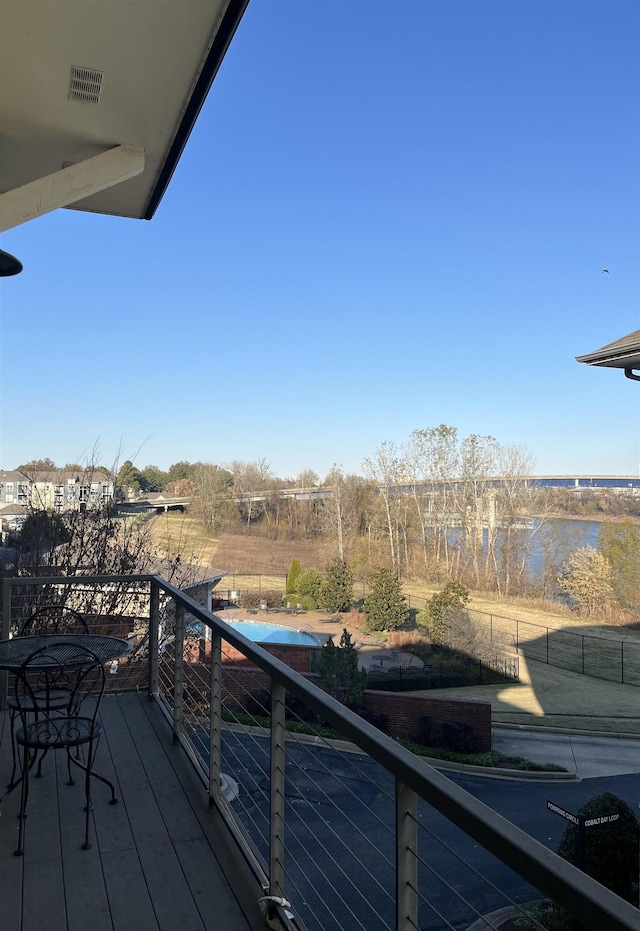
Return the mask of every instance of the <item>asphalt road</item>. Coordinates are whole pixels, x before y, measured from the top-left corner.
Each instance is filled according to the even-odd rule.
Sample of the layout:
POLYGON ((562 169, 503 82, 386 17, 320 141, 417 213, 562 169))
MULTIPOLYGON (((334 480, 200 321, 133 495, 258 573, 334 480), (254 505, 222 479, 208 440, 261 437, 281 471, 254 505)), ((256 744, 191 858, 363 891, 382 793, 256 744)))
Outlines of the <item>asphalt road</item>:
MULTIPOLYGON (((383 931, 394 926, 393 900, 389 892, 394 882, 394 789, 392 777, 368 757, 311 744, 287 746, 286 781, 286 868, 288 893, 309 931, 383 931)), ((428 892, 420 911, 420 929, 464 928, 481 915, 509 904, 505 896, 521 902, 537 898, 540 894, 424 802, 419 804, 420 889, 428 892)), ((612 774, 566 782, 512 780, 447 772, 450 779, 554 851, 567 822, 546 809, 548 799, 574 813, 587 800, 604 791, 614 792, 637 810, 640 782, 638 774, 612 774)), ((225 742, 224 769, 238 781, 241 792, 232 805, 264 857, 267 853, 269 761, 266 738, 230 734, 225 742)))

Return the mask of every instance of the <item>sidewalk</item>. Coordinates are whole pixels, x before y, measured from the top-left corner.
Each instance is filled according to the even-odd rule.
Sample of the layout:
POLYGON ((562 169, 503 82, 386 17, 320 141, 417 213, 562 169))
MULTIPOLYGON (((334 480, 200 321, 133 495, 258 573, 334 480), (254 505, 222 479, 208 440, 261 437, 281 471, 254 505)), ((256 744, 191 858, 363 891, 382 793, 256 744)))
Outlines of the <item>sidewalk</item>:
POLYGON ((570 772, 575 772, 578 779, 591 778, 610 775, 621 775, 640 772, 640 738, 618 737, 605 737, 590 734, 562 733, 551 733, 547 730, 504 725, 493 725, 493 748, 503 753, 525 757, 535 762, 545 763, 550 762, 563 766, 570 772))

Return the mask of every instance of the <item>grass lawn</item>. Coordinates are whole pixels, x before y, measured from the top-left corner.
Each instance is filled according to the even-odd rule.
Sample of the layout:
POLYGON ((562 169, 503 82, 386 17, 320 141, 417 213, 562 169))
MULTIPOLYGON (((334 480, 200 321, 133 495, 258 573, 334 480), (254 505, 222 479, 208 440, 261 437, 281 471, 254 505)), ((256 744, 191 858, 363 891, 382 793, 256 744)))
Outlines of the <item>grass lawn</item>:
POLYGON ((640 691, 637 687, 597 679, 555 667, 520 656, 520 683, 505 686, 493 685, 431 690, 430 695, 443 697, 485 700, 491 703, 493 720, 497 723, 508 723, 621 733, 637 736, 640 728, 640 691))

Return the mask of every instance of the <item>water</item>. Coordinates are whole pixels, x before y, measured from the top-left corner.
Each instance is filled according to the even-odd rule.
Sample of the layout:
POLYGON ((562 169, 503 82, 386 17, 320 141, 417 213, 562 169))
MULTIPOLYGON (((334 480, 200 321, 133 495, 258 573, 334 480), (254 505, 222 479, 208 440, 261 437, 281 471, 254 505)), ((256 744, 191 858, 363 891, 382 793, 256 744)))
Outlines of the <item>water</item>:
MULTIPOLYGON (((560 571, 563 562, 572 551, 587 546, 597 548, 599 531, 602 525, 600 522, 591 520, 572 520, 560 518, 543 521, 532 517, 529 529, 521 530, 523 545, 528 541, 528 549, 527 570, 529 579, 534 585, 542 581, 546 558, 560 571)), ((450 543, 456 543, 459 539, 459 531, 453 531, 450 536, 450 543)), ((483 535, 485 554, 488 541, 488 532, 485 528, 483 535)), ((497 552, 500 548, 500 530, 497 534, 497 552)))
POLYGON ((260 643, 277 643, 295 645, 318 646, 318 640, 312 635, 304 631, 261 622, 243 620, 237 621, 224 621, 253 642, 260 643))
POLYGON ((570 520, 559 518, 548 520, 544 522, 534 518, 533 525, 537 532, 532 537, 528 563, 528 569, 531 579, 534 583, 540 581, 543 573, 545 552, 547 552, 554 564, 559 569, 569 554, 576 549, 588 546, 597 548, 601 522, 585 520, 570 520))

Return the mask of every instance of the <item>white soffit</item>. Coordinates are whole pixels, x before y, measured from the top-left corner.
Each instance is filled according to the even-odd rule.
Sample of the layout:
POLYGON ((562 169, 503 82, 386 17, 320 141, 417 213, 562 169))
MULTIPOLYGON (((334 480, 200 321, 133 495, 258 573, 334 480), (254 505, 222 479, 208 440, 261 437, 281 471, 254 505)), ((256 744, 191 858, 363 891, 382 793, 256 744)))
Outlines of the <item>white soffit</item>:
POLYGON ((144 151, 144 170, 138 175, 73 203, 74 209, 150 220, 167 186, 209 88, 249 0, 0 0, 0 195, 121 146, 144 151))

